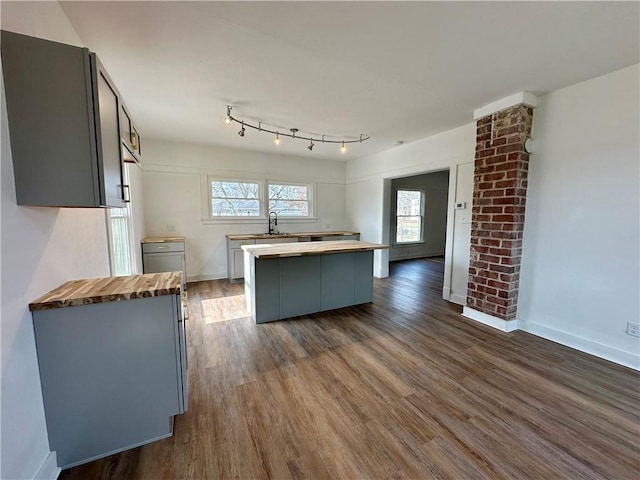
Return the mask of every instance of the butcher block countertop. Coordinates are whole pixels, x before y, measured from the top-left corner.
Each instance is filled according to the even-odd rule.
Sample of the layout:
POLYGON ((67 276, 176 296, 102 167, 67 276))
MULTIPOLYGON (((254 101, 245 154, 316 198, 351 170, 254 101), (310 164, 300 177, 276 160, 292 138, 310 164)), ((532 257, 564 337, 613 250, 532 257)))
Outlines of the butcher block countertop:
POLYGON ((29 310, 38 311, 59 308, 117 301, 165 295, 180 294, 182 280, 180 272, 167 272, 162 273, 75 280, 69 281, 63 284, 29 304, 29 310))
POLYGON ((261 234, 227 234, 226 237, 230 240, 246 240, 270 238, 289 238, 312 237, 341 236, 354 235, 358 235, 360 232, 348 231, 327 231, 323 232, 305 232, 295 233, 269 234, 265 233, 261 234))
POLYGON ((351 240, 344 240, 342 241, 328 241, 289 243, 254 245, 248 245, 242 246, 242 249, 248 252, 256 258, 260 259, 298 256, 309 255, 317 255, 333 253, 341 253, 363 251, 369 251, 379 249, 386 249, 391 248, 387 245, 351 240))
POLYGON ((141 243, 165 243, 182 242, 186 241, 184 236, 169 236, 167 237, 146 237, 141 240, 141 243))

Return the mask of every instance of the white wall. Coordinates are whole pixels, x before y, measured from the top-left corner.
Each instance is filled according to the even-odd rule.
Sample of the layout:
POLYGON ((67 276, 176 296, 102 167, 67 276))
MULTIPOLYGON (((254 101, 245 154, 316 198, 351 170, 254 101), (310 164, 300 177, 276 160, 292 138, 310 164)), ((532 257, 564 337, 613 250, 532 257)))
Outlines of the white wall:
MULTIPOLYGON (((1 139, 1 358, 1 462, 0 478, 5 479, 54 478, 58 472, 54 456, 50 455, 41 392, 31 315, 28 309, 28 303, 67 280, 109 275, 105 214, 103 209, 71 209, 20 207, 16 205, 12 162, 6 112, 4 89, 2 84, 1 139)), ((40 2, 8 3, 2 2, 1 9, 3 29, 77 45, 82 44, 57 2, 40 2)))
POLYGON ((394 192, 397 188, 418 189, 424 192, 425 209, 422 230, 422 242, 408 245, 392 245, 395 237, 395 208, 395 195, 391 196, 389 226, 391 235, 392 246, 389 253, 389 261, 443 255, 445 251, 446 229, 448 206, 448 191, 449 171, 441 171, 420 175, 416 175, 392 180, 391 187, 394 192))
POLYGON ((147 235, 154 236, 173 234, 185 236, 187 277, 189 281, 227 277, 226 234, 267 232, 267 220, 246 220, 235 222, 228 220, 224 223, 207 224, 201 220, 206 213, 206 175, 214 175, 235 179, 264 179, 307 182, 315 182, 316 196, 317 220, 307 221, 294 221, 281 218, 278 226, 281 231, 292 232, 341 230, 347 226, 344 212, 345 198, 345 166, 343 162, 321 160, 207 146, 146 140, 143 163, 145 230, 147 235), (171 225, 176 229, 170 233, 166 226, 171 225))
POLYGON ((472 199, 474 180, 474 162, 458 164, 455 173, 456 178, 454 204, 463 203, 465 208, 454 209, 453 221, 448 222, 448 226, 451 230, 450 238, 452 238, 451 253, 452 262, 450 272, 449 285, 445 284, 443 294, 444 298, 448 298, 451 302, 462 305, 466 305, 467 288, 469 275, 471 226, 472 199))
MULTIPOLYGON (((467 199, 468 211, 471 212, 472 185, 467 193, 456 187, 459 166, 473 162, 475 151, 475 123, 470 124, 374 155, 352 160, 347 163, 347 226, 360 231, 364 241, 388 243, 390 239, 388 224, 388 208, 385 204, 391 196, 387 190, 391 188, 391 182, 384 180, 449 169, 449 177, 448 218, 452 219, 454 215, 453 207, 456 196, 467 199)), ((468 262, 468 251, 453 258, 453 241, 455 237, 468 236, 469 232, 462 233, 455 231, 453 222, 449 221, 447 227, 447 245, 445 253, 445 298, 449 298, 451 282, 466 283, 468 272, 464 272, 464 279, 452 278, 452 265, 468 262)), ((374 274, 379 277, 388 276, 388 251, 376 251, 374 257, 374 274)), ((455 269, 455 276, 461 274, 460 269, 455 269)))
POLYGON ((534 152, 531 156, 524 236, 519 308, 520 327, 545 337, 624 364, 640 368, 639 339, 625 334, 627 321, 639 322, 639 245, 640 192, 639 187, 640 131, 639 110, 639 66, 634 66, 541 96, 534 115, 534 152))

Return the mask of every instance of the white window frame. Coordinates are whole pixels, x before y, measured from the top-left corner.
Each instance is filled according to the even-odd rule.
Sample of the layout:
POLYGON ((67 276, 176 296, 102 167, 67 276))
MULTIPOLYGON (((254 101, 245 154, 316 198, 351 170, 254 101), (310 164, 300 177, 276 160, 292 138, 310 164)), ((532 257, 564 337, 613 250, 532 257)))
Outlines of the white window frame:
MULTIPOLYGON (((121 275, 132 275, 137 273, 136 258, 135 254, 132 211, 131 202, 126 202, 122 208, 106 208, 105 215, 107 227, 109 255, 110 271, 112 276, 121 275), (119 239, 125 244, 126 251, 125 254, 125 259, 128 264, 128 273, 116 273, 116 257, 114 237, 114 231, 112 221, 113 218, 124 219, 126 238, 119 239), (122 215, 113 216, 112 214, 117 211, 123 211, 122 215)), ((130 164, 124 164, 122 173, 124 185, 130 185, 128 168, 130 164)))
POLYGON ((394 204, 393 241, 393 245, 402 246, 421 244, 424 244, 424 233, 425 211, 426 194, 424 189, 410 188, 398 187, 394 189, 394 204), (420 214, 420 237, 418 241, 399 242, 397 239, 397 233, 398 217, 415 216, 413 215, 398 215, 397 207, 398 197, 398 191, 420 192, 421 197, 420 214))
POLYGON ((310 182, 290 180, 258 179, 254 177, 227 177, 219 175, 205 174, 201 174, 201 210, 202 214, 201 221, 203 225, 244 224, 262 224, 266 222, 269 213, 268 184, 274 184, 283 185, 287 184, 294 185, 306 185, 308 190, 309 216, 304 217, 300 216, 282 216, 281 220, 286 223, 315 223, 318 221, 316 213, 316 192, 317 190, 315 182, 310 182), (240 182, 258 183, 259 189, 260 216, 249 217, 247 216, 212 216, 212 192, 211 185, 213 181, 240 182))
POLYGON ((266 185, 265 194, 266 198, 265 203, 266 208, 270 210, 269 186, 274 185, 282 185, 303 186, 307 188, 307 192, 308 216, 294 216, 284 215, 280 218, 284 220, 307 220, 316 218, 314 209, 315 207, 314 184, 307 182, 279 181, 280 180, 267 180, 266 185))
POLYGON ((220 221, 245 221, 266 220, 264 209, 265 182, 261 180, 245 178, 227 178, 210 175, 207 178, 207 200, 208 206, 207 210, 208 214, 208 219, 215 222, 220 221), (212 209, 213 205, 212 184, 214 181, 223 182, 252 183, 258 185, 258 197, 259 215, 255 216, 214 216, 212 209))

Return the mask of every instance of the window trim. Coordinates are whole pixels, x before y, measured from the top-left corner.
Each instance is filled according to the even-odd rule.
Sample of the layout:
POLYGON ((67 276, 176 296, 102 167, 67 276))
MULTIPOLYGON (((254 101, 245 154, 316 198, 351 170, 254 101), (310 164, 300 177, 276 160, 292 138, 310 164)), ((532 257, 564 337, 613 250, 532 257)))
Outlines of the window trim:
POLYGON ((272 185, 282 185, 305 186, 307 189, 308 216, 295 216, 283 215, 281 220, 298 220, 302 219, 304 220, 316 218, 315 211, 315 190, 313 182, 305 182, 285 181, 266 179, 265 198, 266 196, 265 207, 270 212, 270 207, 269 203, 271 199, 269 197, 269 187, 272 185))
POLYGON ((207 192, 206 190, 208 208, 207 209, 208 219, 213 221, 228 220, 265 220, 266 218, 264 211, 263 204, 264 191, 265 189, 264 181, 255 179, 226 178, 213 175, 207 175, 207 192), (214 216, 213 213, 213 204, 212 206, 213 196, 211 186, 214 181, 223 182, 253 183, 258 185, 258 196, 259 216, 214 216))
POLYGON ((405 187, 396 187, 394 190, 394 209, 393 216, 394 220, 393 225, 393 241, 392 245, 401 247, 406 246, 424 244, 424 231, 425 211, 426 193, 425 189, 405 187), (398 199, 398 191, 420 192, 421 197, 420 202, 420 237, 418 241, 399 242, 397 239, 397 224, 398 217, 413 217, 417 215, 398 215, 397 205, 398 199))

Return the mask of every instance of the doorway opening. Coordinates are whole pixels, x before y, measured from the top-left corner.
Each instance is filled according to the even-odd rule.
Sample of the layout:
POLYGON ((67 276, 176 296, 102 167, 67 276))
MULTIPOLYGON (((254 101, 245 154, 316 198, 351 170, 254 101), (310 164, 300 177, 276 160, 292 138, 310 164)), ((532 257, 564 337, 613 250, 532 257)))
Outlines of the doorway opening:
POLYGON ((439 171, 404 177, 391 180, 390 199, 388 221, 389 243, 391 247, 389 251, 389 262, 405 260, 431 258, 444 260, 446 244, 447 222, 449 198, 449 170, 439 171))

